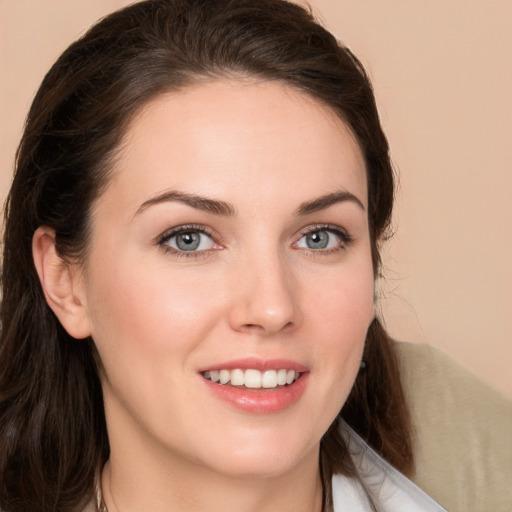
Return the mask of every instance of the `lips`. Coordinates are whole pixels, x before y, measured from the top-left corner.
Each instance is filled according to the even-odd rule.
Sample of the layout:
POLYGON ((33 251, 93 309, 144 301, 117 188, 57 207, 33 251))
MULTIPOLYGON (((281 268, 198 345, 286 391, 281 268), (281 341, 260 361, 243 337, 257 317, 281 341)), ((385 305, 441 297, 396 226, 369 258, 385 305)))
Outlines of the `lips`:
POLYGON ((222 363, 199 371, 203 381, 214 395, 230 405, 249 413, 266 414, 278 412, 291 406, 299 400, 305 390, 309 375, 308 368, 296 362, 284 360, 274 360, 270 361, 253 358, 222 363))

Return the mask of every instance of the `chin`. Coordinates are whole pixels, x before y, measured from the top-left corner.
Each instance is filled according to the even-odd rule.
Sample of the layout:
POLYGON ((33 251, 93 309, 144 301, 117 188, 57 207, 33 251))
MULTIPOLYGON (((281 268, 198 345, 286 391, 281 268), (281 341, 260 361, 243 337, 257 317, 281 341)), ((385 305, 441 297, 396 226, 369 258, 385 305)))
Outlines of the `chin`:
MULTIPOLYGON (((244 479, 271 479, 283 476, 293 471, 301 465, 302 459, 286 456, 275 450, 273 457, 247 457, 242 457, 228 458, 215 468, 215 471, 229 477, 244 479), (275 453, 279 453, 278 457, 275 453)), ((317 460, 318 455, 316 453, 315 460, 317 460)))
POLYGON ((223 443, 221 447, 217 440, 215 452, 209 454, 214 461, 210 466, 215 472, 238 478, 274 478, 288 473, 299 467, 306 462, 310 465, 312 460, 316 464, 319 452, 319 442, 311 442, 312 436, 297 439, 288 432, 282 433, 274 433, 256 431, 249 435, 241 436, 241 438, 226 432, 226 437, 229 441, 227 445, 223 443))

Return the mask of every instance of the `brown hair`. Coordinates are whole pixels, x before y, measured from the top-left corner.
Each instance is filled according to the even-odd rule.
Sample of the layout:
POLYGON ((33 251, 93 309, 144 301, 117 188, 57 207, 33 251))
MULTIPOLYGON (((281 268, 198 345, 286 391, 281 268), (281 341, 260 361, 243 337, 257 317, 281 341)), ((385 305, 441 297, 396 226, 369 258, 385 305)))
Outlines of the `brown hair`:
MULTIPOLYGON (((32 105, 17 155, 14 181, 5 208, 5 237, 2 284, 0 367, 0 506, 5 511, 70 511, 79 509, 92 496, 95 474, 110 455, 93 340, 77 341, 66 333, 46 303, 32 260, 31 243, 34 232, 41 224, 55 229, 57 250, 64 259, 81 259, 87 254, 90 207, 108 181, 112 159, 131 119, 148 101, 160 93, 179 89, 204 78, 249 77, 284 82, 325 103, 352 128, 366 159, 369 202, 369 222, 375 275, 380 271, 379 244, 389 225, 393 201, 393 176, 386 139, 381 128, 370 83, 360 62, 302 7, 284 0, 150 0, 134 4, 105 18, 65 51, 44 79, 32 105)), ((361 372, 340 415, 387 460, 406 473, 412 468, 410 424, 391 341, 376 318, 370 327, 365 345, 366 370, 361 372)), ((356 475, 335 421, 321 442, 322 474, 327 490, 332 472, 356 475)))

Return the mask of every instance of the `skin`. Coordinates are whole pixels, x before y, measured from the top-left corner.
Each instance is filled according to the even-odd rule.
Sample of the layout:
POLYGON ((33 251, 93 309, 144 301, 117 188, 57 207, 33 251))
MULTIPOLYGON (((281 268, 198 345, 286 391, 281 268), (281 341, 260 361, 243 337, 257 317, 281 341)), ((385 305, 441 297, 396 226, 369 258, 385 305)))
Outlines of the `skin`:
POLYGON ((264 511, 269 510, 320 511, 322 491, 318 465, 319 441, 347 398, 359 367, 367 329, 374 315, 373 278, 367 212, 367 188, 363 156, 348 127, 326 107, 299 91, 277 83, 221 80, 188 87, 185 91, 159 96, 143 108, 128 130, 115 165, 112 181, 93 206, 91 243, 86 263, 77 267, 56 264, 51 231, 41 227, 34 239, 35 258, 47 299, 68 332, 77 337, 92 335, 103 365, 102 378, 111 453, 101 481, 108 511, 264 511), (257 414, 236 408, 211 393, 199 371, 209 365, 246 357, 291 359, 309 368, 306 389, 296 403, 274 414, 257 414), (150 202, 171 189, 231 204, 231 215, 217 214, 173 200, 150 202), (190 225, 206 227, 208 235, 201 234, 201 250, 185 254, 176 250, 176 239, 162 240, 173 227, 190 225), (310 213, 297 215, 302 204, 339 191, 352 193, 357 200, 340 201, 310 213), (309 248, 304 230, 316 230, 329 237, 328 249, 309 248), (350 242, 337 235, 333 229, 350 234, 350 242))

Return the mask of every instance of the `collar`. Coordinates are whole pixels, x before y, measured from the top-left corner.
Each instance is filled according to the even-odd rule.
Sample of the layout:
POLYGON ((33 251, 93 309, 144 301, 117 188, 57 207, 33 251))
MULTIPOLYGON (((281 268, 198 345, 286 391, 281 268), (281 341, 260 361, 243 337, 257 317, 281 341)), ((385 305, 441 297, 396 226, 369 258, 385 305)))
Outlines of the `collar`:
POLYGON ((372 510, 370 500, 381 512, 447 512, 444 508, 436 502, 410 480, 394 468, 379 455, 353 430, 342 420, 339 427, 362 481, 341 475, 334 475, 332 479, 332 492, 334 512, 340 512, 348 510, 352 512, 365 512, 372 510))

